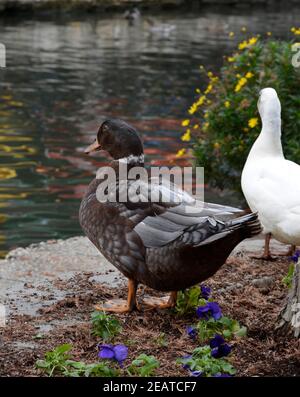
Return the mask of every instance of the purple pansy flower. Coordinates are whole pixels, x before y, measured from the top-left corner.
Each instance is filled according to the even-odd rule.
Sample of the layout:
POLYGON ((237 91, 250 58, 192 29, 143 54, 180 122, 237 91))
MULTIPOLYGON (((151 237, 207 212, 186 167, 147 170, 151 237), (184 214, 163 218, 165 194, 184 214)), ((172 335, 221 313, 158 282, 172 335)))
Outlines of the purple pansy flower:
POLYGON ((198 317, 201 319, 203 319, 207 320, 211 317, 212 317, 216 320, 218 320, 222 317, 222 313, 220 308, 217 302, 208 302, 206 305, 198 307, 196 312, 198 317))
POLYGON ((300 256, 300 252, 298 249, 291 258, 294 263, 297 263, 300 256))
MULTIPOLYGON (((189 364, 185 363, 181 366, 183 367, 181 368, 188 369, 190 368, 189 364)), ((193 356, 191 355, 186 355, 181 358, 185 359, 186 359, 186 360, 191 358, 193 356)))
POLYGON ((211 356, 217 359, 217 358, 221 358, 227 356, 231 351, 231 346, 226 343, 225 343, 211 350, 211 356))
POLYGON ((197 330, 192 326, 188 326, 186 329, 186 331, 189 337, 192 337, 190 338, 195 339, 197 335, 197 330))
POLYGON ((211 288, 207 286, 203 285, 200 286, 201 290, 201 294, 204 299, 208 300, 211 292, 211 288))
POLYGON ((214 338, 210 340, 210 346, 212 349, 218 347, 223 344, 225 343, 225 342, 224 338, 220 335, 219 334, 215 334, 214 338))
POLYGON ((114 345, 102 344, 104 345, 99 345, 99 350, 98 357, 104 359, 112 359, 116 360, 119 364, 120 365, 122 365, 122 362, 127 358, 128 354, 128 349, 125 345, 121 345, 121 344, 113 346, 114 345))
POLYGON ((203 373, 202 371, 191 371, 190 374, 192 377, 201 377, 203 373))

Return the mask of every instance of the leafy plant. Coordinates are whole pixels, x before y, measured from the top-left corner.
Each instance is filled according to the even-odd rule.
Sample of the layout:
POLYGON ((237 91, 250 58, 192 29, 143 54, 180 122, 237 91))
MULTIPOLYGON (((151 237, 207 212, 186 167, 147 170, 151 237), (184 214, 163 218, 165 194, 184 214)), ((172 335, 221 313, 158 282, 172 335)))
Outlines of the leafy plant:
POLYGON ((234 375, 236 371, 233 366, 229 363, 227 359, 223 358, 214 358, 211 354, 212 350, 210 346, 206 345, 205 346, 199 347, 194 350, 191 355, 177 360, 178 363, 182 364, 185 369, 188 369, 193 376, 202 376, 209 377, 214 376, 220 374, 224 374, 234 375))
POLYGON ((165 347, 168 346, 168 343, 165 333, 160 333, 158 337, 154 339, 155 343, 159 346, 161 347, 165 347))
POLYGON ((120 323, 117 319, 112 316, 102 312, 94 311, 91 316, 92 326, 92 334, 96 336, 101 337, 104 341, 108 341, 121 332, 122 328, 122 327, 120 323))
POLYGON ((194 286, 178 293, 177 301, 175 309, 178 314, 181 315, 189 314, 195 312, 195 310, 200 304, 204 304, 207 302, 201 296, 201 290, 200 286, 194 286))
POLYGON ((131 365, 129 366, 127 370, 130 376, 131 375, 135 375, 145 377, 153 375, 155 371, 155 369, 159 368, 160 364, 158 360, 153 356, 149 356, 145 354, 140 354, 136 359, 132 361, 131 365))
POLYGON ((68 370, 68 366, 67 362, 71 357, 69 352, 73 347, 69 344, 65 344, 58 346, 52 351, 46 352, 44 360, 37 360, 36 366, 46 372, 51 377, 55 371, 59 372, 64 373, 68 370))
POLYGON ((287 274, 282 278, 283 285, 284 284, 289 288, 291 288, 293 279, 294 271, 294 264, 290 264, 287 274))
POLYGON ((113 377, 118 376, 119 372, 115 368, 111 368, 109 367, 104 363, 96 363, 86 364, 82 362, 74 362, 73 361, 72 366, 75 370, 73 372, 69 372, 68 376, 75 376, 96 377, 113 377))
POLYGON ((287 158, 300 163, 300 147, 298 143, 300 135, 300 92, 298 88, 300 83, 300 68, 293 67, 292 60, 294 53, 292 47, 294 42, 279 41, 269 37, 264 39, 259 36, 255 36, 239 44, 235 52, 226 58, 218 76, 208 72, 202 67, 202 73, 206 75, 209 84, 201 92, 198 88, 195 101, 188 111, 189 117, 181 123, 186 129, 181 141, 191 142, 198 164, 205 167, 205 176, 211 185, 221 188, 232 188, 240 192, 240 176, 249 151, 261 129, 261 124, 257 109, 258 92, 265 87, 272 87, 276 89, 282 104, 283 133, 282 137, 284 152, 287 158))
POLYGON ((230 340, 234 337, 244 337, 247 333, 247 328, 244 326, 240 326, 238 321, 225 316, 223 316, 218 320, 211 318, 207 320, 200 320, 195 327, 197 331, 199 341, 204 342, 213 337, 217 333, 223 335, 226 339, 230 340))
POLYGON ((115 368, 110 368, 104 363, 98 363, 86 364, 83 362, 74 361, 69 353, 72 348, 71 344, 64 344, 59 346, 58 346, 52 351, 46 352, 44 360, 37 360, 36 367, 42 370, 47 373, 50 377, 56 374, 60 374, 64 376, 76 377, 83 376, 88 377, 92 376, 103 377, 108 377, 117 376, 118 372, 115 368))

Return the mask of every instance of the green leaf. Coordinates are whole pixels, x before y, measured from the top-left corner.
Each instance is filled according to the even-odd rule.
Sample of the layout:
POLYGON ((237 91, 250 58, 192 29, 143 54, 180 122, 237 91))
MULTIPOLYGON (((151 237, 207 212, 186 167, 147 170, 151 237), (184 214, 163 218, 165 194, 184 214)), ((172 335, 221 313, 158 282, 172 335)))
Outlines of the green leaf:
POLYGON ((230 330, 226 329, 224 331, 223 329, 223 334, 224 338, 229 340, 230 339, 232 338, 232 332, 230 330))
POLYGON ((245 326, 241 327, 237 332, 236 330, 235 335, 239 337, 243 337, 247 335, 247 328, 245 326))
POLYGON ((112 316, 102 312, 95 311, 91 314, 92 328, 92 334, 96 336, 100 337, 105 341, 110 341, 118 334, 122 331, 122 327, 120 323, 117 319, 112 316))
POLYGON ((135 375, 144 377, 151 376, 154 374, 156 368, 157 369, 158 368, 160 364, 158 360, 153 356, 149 356, 145 354, 140 354, 136 359, 132 361, 131 365, 127 368, 127 371, 129 375, 135 375))

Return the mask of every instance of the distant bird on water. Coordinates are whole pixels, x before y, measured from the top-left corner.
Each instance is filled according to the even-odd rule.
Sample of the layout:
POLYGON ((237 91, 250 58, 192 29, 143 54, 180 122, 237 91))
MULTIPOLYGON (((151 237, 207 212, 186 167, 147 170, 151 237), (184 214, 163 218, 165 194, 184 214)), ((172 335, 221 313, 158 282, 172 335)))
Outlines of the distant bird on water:
POLYGON ((125 11, 124 16, 128 21, 131 25, 141 17, 141 13, 139 9, 137 7, 133 7, 130 9, 125 11))

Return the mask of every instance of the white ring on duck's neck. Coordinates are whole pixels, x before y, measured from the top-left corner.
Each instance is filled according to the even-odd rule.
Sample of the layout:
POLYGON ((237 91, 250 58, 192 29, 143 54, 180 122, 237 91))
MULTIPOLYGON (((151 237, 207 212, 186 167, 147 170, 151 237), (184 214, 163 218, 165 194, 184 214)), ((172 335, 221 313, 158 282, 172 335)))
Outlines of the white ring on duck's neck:
POLYGON ((121 163, 131 164, 132 163, 143 163, 144 161, 144 154, 138 155, 140 156, 133 155, 131 154, 130 156, 118 159, 117 161, 119 161, 121 163))

